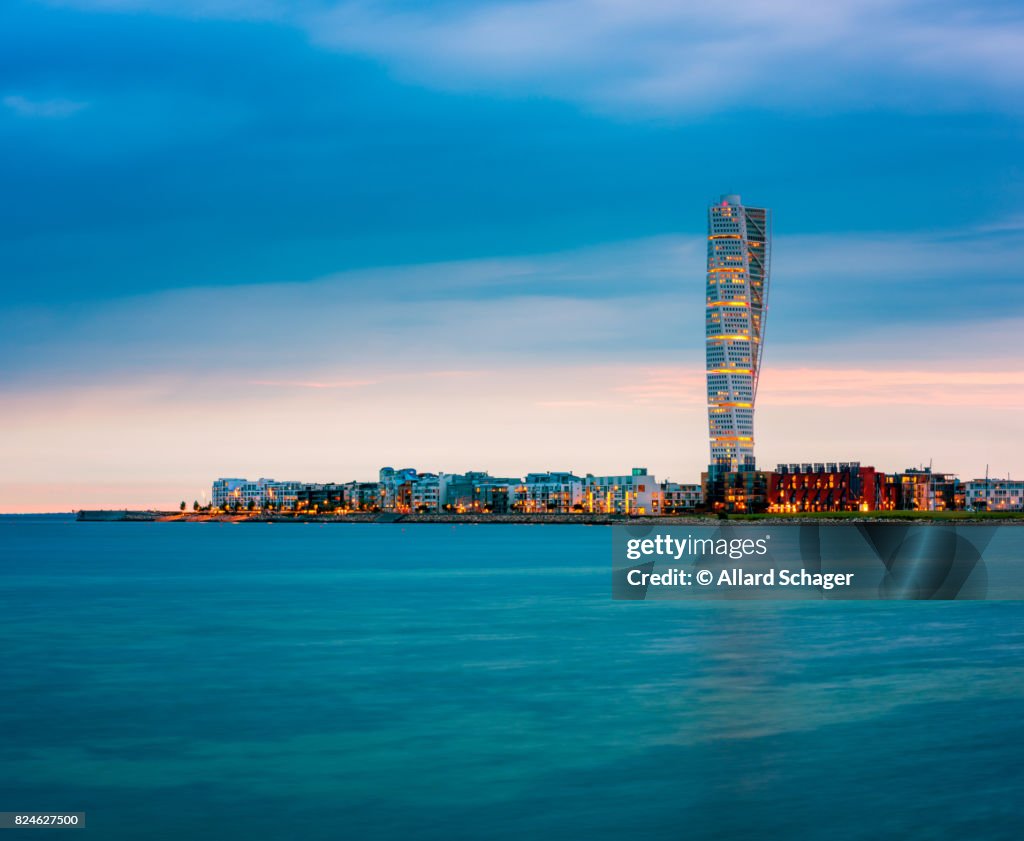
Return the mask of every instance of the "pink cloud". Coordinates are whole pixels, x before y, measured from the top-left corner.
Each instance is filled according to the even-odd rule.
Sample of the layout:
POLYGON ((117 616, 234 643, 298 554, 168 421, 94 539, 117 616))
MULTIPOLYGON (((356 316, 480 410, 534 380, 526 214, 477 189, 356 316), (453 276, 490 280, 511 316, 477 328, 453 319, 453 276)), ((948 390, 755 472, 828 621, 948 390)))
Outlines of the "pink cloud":
POLYGON ((249 382, 252 385, 276 387, 322 389, 337 389, 358 388, 377 384, 378 380, 355 380, 328 382, 283 380, 254 380, 249 382))

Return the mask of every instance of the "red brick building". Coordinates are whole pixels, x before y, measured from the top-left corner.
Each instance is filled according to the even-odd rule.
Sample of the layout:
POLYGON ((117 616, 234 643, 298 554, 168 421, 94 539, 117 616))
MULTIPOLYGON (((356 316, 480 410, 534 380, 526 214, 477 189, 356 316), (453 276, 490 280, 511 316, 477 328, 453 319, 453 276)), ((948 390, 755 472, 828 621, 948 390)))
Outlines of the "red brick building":
POLYGON ((861 466, 859 462, 780 464, 772 476, 769 491, 769 511, 778 513, 809 511, 858 511, 891 510, 897 507, 898 489, 886 482, 885 474, 869 466, 861 466))

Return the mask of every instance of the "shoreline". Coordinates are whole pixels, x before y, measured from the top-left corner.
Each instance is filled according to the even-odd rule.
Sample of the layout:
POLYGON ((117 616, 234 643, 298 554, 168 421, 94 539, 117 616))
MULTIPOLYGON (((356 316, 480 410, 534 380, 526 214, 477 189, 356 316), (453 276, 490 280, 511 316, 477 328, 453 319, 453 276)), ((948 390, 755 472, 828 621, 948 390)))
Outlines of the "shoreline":
POLYGON ((928 512, 906 511, 865 513, 855 512, 815 512, 784 514, 697 514, 654 516, 635 516, 620 514, 482 514, 478 513, 456 514, 445 513, 401 514, 393 512, 307 515, 299 514, 211 514, 173 511, 81 510, 75 513, 77 522, 241 523, 248 524, 417 524, 514 525, 683 525, 717 526, 724 523, 739 524, 862 523, 994 523, 1024 525, 1024 512, 928 512))

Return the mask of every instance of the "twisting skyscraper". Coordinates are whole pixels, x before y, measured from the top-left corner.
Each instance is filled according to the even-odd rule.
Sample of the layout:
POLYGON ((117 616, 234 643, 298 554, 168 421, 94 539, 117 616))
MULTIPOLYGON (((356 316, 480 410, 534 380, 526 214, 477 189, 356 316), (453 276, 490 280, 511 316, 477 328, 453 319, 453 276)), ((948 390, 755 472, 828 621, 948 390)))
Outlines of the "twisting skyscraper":
POLYGON ((717 470, 754 470, 754 409, 762 352, 768 290, 771 230, 769 209, 743 206, 739 195, 724 195, 720 202, 709 207, 706 300, 706 358, 711 464, 717 470))

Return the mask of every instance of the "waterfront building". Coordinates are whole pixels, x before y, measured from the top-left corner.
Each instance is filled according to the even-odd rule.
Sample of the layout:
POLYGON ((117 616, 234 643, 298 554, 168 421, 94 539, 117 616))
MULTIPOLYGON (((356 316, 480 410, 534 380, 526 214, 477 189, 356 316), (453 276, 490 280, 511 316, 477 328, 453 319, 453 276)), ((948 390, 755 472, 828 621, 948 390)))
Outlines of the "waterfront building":
POLYGON ((704 494, 702 484, 684 484, 665 481, 658 486, 658 491, 653 502, 652 513, 668 515, 677 513, 692 512, 704 505, 704 494))
POLYGON ((930 467, 908 468, 901 473, 891 474, 886 479, 894 485, 895 507, 900 510, 934 511, 955 510, 963 505, 963 488, 954 474, 936 473, 930 467))
POLYGON ((465 512, 477 510, 477 498, 476 491, 477 483, 484 481, 489 478, 485 471, 468 471, 462 474, 448 473, 440 473, 441 493, 440 503, 443 511, 465 512))
POLYGON ((474 482, 474 491, 473 510, 489 513, 506 514, 513 510, 516 499, 516 489, 522 484, 522 480, 518 478, 507 478, 491 477, 484 474, 485 477, 474 482))
POLYGON ((377 482, 369 482, 351 481, 343 485, 347 509, 354 511, 368 512, 381 510, 381 485, 377 482))
POLYGON ((223 508, 238 500, 241 508, 242 488, 250 484, 249 480, 238 478, 218 478, 212 483, 211 498, 213 506, 223 508))
POLYGON ((602 476, 586 475, 583 490, 584 497, 583 504, 584 510, 591 513, 644 515, 654 513, 655 501, 659 496, 660 491, 656 478, 644 467, 634 467, 629 475, 602 476))
POLYGON ((266 489, 265 504, 271 505, 277 509, 285 509, 294 508, 297 501, 297 493, 302 484, 292 481, 287 482, 270 482, 266 489))
POLYGON ((380 498, 380 506, 383 511, 408 511, 411 503, 412 485, 419 475, 414 468, 406 468, 396 469, 392 467, 382 467, 379 472, 380 498))
POLYGON ((731 513, 760 513, 766 511, 771 501, 771 492, 775 474, 769 471, 746 470, 726 471, 712 467, 702 474, 702 484, 707 507, 712 511, 731 513))
POLYGON ((349 509, 348 498, 345 485, 332 483, 326 484, 307 483, 300 486, 296 494, 296 500, 293 506, 283 505, 279 507, 283 509, 293 509, 304 512, 316 510, 321 512, 342 510, 349 509))
POLYGON ((583 494, 583 479, 569 472, 554 472, 529 473, 523 482, 515 488, 515 496, 514 509, 520 513, 553 513, 564 514, 582 510, 583 494))
POLYGON ((242 510, 266 507, 270 504, 283 508, 295 506, 296 494, 303 484, 296 482, 284 482, 263 478, 254 481, 240 478, 219 478, 212 483, 211 501, 214 506, 220 508, 236 508, 242 510))
POLYGON ((441 485, 439 475, 430 473, 420 473, 411 484, 409 508, 413 513, 435 513, 440 511, 441 485))
POLYGON ((723 195, 720 202, 708 209, 706 300, 706 365, 711 471, 737 472, 754 470, 754 411, 762 353, 768 291, 771 237, 771 222, 769 209, 744 206, 739 195, 723 195))
POLYGON ((441 510, 448 477, 442 473, 438 474, 425 472, 421 473, 412 468, 395 469, 391 467, 383 467, 379 472, 378 492, 379 506, 382 510, 400 513, 435 513, 441 510))
POLYGON ((1024 511, 1024 480, 996 479, 985 478, 964 482, 964 502, 967 509, 977 511, 1024 511))
POLYGON ((869 466, 863 466, 858 462, 828 462, 824 463, 797 463, 779 464, 770 481, 768 511, 775 513, 786 513, 812 511, 836 512, 841 511, 861 511, 892 510, 897 502, 893 484, 887 482, 884 474, 869 466))
POLYGON ((492 477, 485 471, 468 471, 464 473, 421 473, 412 468, 397 469, 386 467, 379 471, 379 482, 374 485, 377 509, 399 513, 472 512, 492 511, 502 513, 509 511, 515 499, 515 489, 522 484, 521 479, 492 477))

